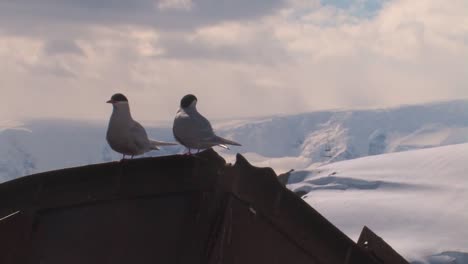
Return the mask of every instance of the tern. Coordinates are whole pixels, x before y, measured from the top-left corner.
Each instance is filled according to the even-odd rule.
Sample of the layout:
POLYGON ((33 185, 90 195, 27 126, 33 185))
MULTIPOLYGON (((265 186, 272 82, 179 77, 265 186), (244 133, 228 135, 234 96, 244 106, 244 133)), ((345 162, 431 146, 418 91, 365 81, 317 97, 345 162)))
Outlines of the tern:
POLYGON ((113 110, 109 122, 106 137, 108 143, 113 150, 123 155, 122 160, 128 155, 132 158, 136 155, 140 155, 152 150, 158 150, 160 146, 177 145, 177 143, 159 141, 153 140, 148 138, 146 131, 143 126, 132 118, 129 105, 128 100, 123 94, 119 93, 113 95, 107 103, 112 104, 113 110))
POLYGON ((197 97, 191 94, 188 94, 181 99, 180 106, 176 114, 173 125, 173 131, 174 137, 177 141, 188 149, 188 154, 191 154, 191 149, 197 149, 198 151, 215 146, 219 146, 228 149, 227 145, 242 146, 237 142, 220 137, 215 134, 209 121, 202 115, 198 111, 196 107, 197 101, 197 97))

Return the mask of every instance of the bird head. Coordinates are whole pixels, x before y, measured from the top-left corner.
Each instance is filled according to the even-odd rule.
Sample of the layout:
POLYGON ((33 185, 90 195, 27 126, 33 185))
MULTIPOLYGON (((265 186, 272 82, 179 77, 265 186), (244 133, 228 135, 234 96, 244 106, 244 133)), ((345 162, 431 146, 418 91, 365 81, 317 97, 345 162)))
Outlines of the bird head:
POLYGON ((186 95, 182 98, 180 103, 180 107, 186 109, 184 108, 195 107, 197 103, 197 97, 191 94, 187 94, 189 95, 186 95))
POLYGON ((117 93, 113 95, 110 100, 107 101, 107 103, 110 103, 115 106, 115 105, 122 104, 128 104, 128 100, 124 95, 120 93, 117 93))

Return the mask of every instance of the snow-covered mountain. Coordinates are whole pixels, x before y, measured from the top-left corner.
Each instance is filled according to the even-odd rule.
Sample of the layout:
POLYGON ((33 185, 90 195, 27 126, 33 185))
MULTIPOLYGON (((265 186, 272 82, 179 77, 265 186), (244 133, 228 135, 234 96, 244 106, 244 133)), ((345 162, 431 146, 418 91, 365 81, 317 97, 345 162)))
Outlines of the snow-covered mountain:
POLYGON ((298 156, 311 158, 315 162, 328 162, 378 154, 468 142, 468 101, 453 101, 444 103, 402 107, 390 109, 376 110, 317 112, 290 116, 273 117, 235 126, 228 126, 224 132, 244 144, 242 151, 258 153, 263 156, 270 157, 298 156))
POLYGON ((384 239, 406 258, 418 263, 449 264, 468 264, 468 248, 468 143, 441 147, 380 155, 339 162, 292 173, 288 187, 293 190, 307 193, 303 199, 353 239, 357 239, 363 225, 367 225, 384 239))
MULTIPOLYGON (((242 147, 234 147, 229 151, 221 151, 229 161, 235 152, 243 153, 258 166, 270 166, 279 171, 293 169, 303 169, 312 165, 317 166, 336 161, 351 159, 371 155, 447 145, 468 142, 468 101, 454 101, 442 103, 402 107, 390 109, 346 111, 326 111, 284 116, 240 120, 214 121, 213 125, 220 135, 232 138, 242 143, 242 147)), ((48 170, 108 161, 120 159, 120 156, 112 151, 105 142, 106 121, 100 122, 69 121, 61 120, 36 120, 17 124, 0 124, 0 181, 6 180, 29 174, 48 170)), ((150 136, 162 140, 173 141, 171 122, 152 125, 145 124, 150 136)), ((182 152, 183 147, 167 147, 161 151, 154 151, 146 155, 165 155, 182 152)))

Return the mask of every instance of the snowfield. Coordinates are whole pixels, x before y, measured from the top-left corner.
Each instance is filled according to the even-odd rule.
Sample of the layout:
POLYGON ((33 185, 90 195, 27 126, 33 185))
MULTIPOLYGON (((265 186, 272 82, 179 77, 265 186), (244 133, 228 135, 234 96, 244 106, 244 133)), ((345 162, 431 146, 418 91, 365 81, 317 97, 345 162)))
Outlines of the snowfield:
POLYGON ((449 253, 440 256, 436 254, 449 251, 468 252, 468 143, 449 146, 380 155, 339 162, 292 174, 288 186, 291 190, 308 192, 303 199, 356 241, 363 226, 367 225, 405 257, 410 260, 425 260, 431 263, 468 263, 468 255, 449 253))

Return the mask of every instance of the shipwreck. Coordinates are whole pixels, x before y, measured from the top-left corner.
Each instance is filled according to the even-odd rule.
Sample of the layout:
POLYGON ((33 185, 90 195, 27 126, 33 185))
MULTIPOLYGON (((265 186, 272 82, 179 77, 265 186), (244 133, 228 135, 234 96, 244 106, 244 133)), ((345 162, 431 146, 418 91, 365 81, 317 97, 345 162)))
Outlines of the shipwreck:
POLYGON ((351 264, 404 264, 409 263, 372 231, 365 226, 358 242, 353 241, 294 193, 289 190, 280 182, 272 169, 254 167, 242 156, 238 154, 235 164, 229 164, 213 150, 209 149, 196 155, 179 155, 129 160, 80 167, 42 173, 21 178, 0 184, 0 264, 103 264, 190 263, 225 264, 244 263, 351 264))

